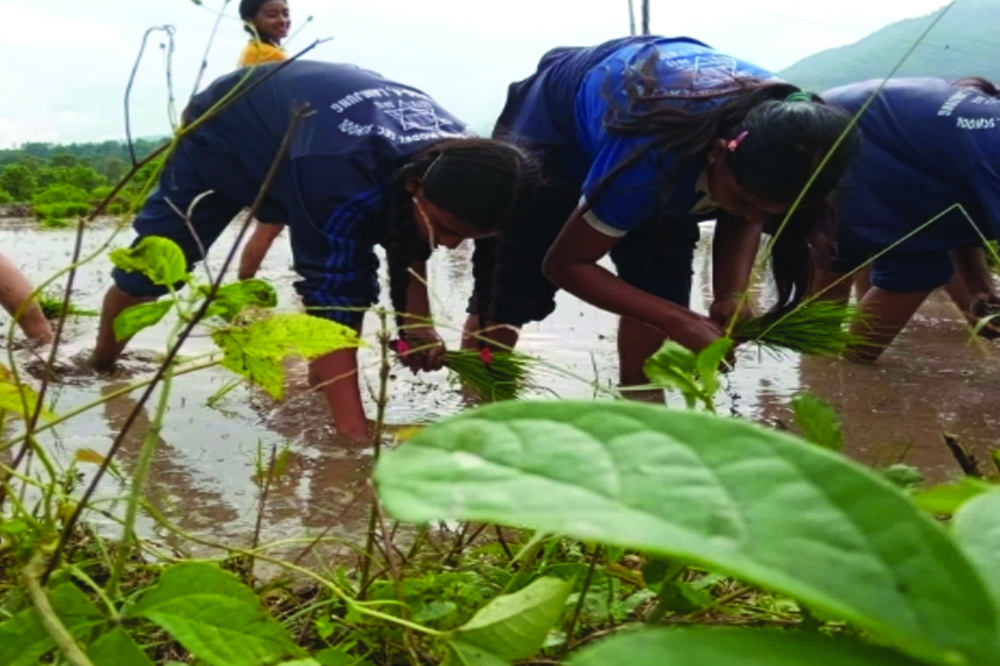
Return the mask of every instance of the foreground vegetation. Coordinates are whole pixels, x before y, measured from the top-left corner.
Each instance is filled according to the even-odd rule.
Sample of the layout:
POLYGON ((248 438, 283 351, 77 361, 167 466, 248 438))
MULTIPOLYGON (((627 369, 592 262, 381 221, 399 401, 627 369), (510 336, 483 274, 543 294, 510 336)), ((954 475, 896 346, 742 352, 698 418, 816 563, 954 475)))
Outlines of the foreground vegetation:
MULTIPOLYGON (((113 262, 164 283, 189 282, 185 294, 129 309, 115 323, 121 337, 172 317, 171 347, 156 377, 163 385, 132 479, 123 480, 123 510, 111 513, 91 498, 124 433, 106 453, 80 452, 66 470, 56 467, 38 436, 74 418, 43 410, 40 393, 10 373, 0 386, 0 406, 23 425, 6 431, 3 447, 14 459, 0 468, 3 505, 0 540, 0 664, 291 666, 444 664, 723 664, 986 665, 1000 660, 1000 493, 984 476, 988 465, 960 455, 968 477, 953 485, 918 492, 919 475, 910 468, 871 471, 839 455, 841 437, 836 415, 823 402, 805 395, 794 404, 802 439, 713 413, 719 366, 732 344, 724 339, 697 357, 670 342, 646 364, 652 384, 681 393, 690 409, 680 410, 619 400, 502 402, 443 420, 377 456, 368 532, 345 559, 328 560, 325 534, 275 543, 219 543, 185 532, 146 501, 144 484, 164 420, 172 377, 220 364, 280 398, 285 356, 311 357, 361 342, 339 324, 298 314, 272 314, 274 291, 260 279, 224 285, 201 283, 186 271, 179 247, 152 237, 132 249, 112 252, 113 262), (175 354, 195 326, 207 327, 219 352, 178 365, 175 354), (134 528, 141 513, 176 537, 170 549, 141 538, 134 528), (121 526, 120 536, 95 531, 86 518, 98 515, 121 526), (216 556, 186 555, 195 548, 216 556), (933 516, 954 516, 947 526, 933 516)), ((284 455, 276 450, 258 457, 259 511, 265 511, 269 489, 284 473, 284 455)), ((382 415, 392 357, 388 330, 382 330, 382 415)))

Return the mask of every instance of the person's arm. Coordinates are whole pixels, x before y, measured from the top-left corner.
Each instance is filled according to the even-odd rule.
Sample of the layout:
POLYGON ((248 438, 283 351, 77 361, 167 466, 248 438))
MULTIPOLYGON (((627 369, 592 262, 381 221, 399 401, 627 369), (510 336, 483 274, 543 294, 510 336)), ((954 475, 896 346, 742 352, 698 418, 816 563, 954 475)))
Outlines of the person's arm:
POLYGON ((763 224, 754 224, 744 219, 720 212, 716 223, 713 238, 713 277, 713 301, 709 310, 710 318, 721 326, 728 326, 734 315, 740 319, 754 316, 746 294, 760 244, 763 224))
POLYGON ((577 208, 550 249, 544 261, 543 270, 547 278, 560 287, 589 303, 607 311, 630 318, 652 327, 696 353, 722 335, 721 329, 709 319, 630 285, 612 273, 599 266, 597 262, 608 253, 619 238, 599 232, 584 218, 582 209, 577 208))
POLYGON ((50 325, 36 300, 30 299, 33 288, 25 275, 12 261, 0 253, 0 304, 12 317, 16 317, 17 324, 28 338, 39 343, 47 343, 52 337, 52 330, 50 325))
POLYGON ((443 366, 445 347, 441 338, 434 328, 427 285, 426 270, 426 262, 420 261, 411 263, 410 267, 413 274, 410 278, 407 293, 407 306, 403 321, 404 328, 401 332, 412 351, 401 355, 401 361, 415 372, 419 370, 428 371, 438 370, 443 366))
POLYGON ((241 254, 238 275, 238 280, 245 280, 255 277, 266 255, 274 241, 281 233, 284 225, 257 222, 250 238, 245 245, 241 254))

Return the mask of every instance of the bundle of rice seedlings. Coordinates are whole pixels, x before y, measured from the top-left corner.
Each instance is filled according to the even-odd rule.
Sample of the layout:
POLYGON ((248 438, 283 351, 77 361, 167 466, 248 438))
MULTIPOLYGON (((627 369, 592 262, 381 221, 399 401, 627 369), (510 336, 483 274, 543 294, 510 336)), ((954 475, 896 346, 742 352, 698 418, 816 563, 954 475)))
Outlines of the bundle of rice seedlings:
MULTIPOLYGON (((49 320, 54 320, 59 318, 62 312, 63 296, 62 292, 56 292, 49 294, 40 294, 37 300, 45 318, 49 320)), ((98 316, 99 312, 80 308, 71 301, 67 305, 67 316, 87 317, 98 316)))
MULTIPOLYGON (((522 392, 535 386, 531 378, 534 360, 529 356, 515 352, 494 352, 485 348, 480 350, 450 350, 445 352, 443 362, 453 381, 467 386, 483 397, 495 400, 508 400, 517 399, 522 392)), ((403 341, 395 341, 392 345, 393 350, 401 354, 409 351, 409 346, 403 341)))
POLYGON ((762 347, 774 350, 789 350, 803 355, 822 356, 839 356, 852 346, 863 344, 865 338, 851 332, 852 325, 866 321, 858 306, 827 300, 810 300, 788 312, 768 315, 744 320, 736 324, 732 335, 738 341, 754 342, 762 347))

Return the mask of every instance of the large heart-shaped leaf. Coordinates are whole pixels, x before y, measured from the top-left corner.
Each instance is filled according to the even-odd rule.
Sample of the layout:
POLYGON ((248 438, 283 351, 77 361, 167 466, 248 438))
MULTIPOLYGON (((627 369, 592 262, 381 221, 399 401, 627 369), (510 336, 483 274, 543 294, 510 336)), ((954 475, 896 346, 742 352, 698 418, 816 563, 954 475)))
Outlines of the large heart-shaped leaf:
POLYGON ((893 651, 874 647, 852 640, 834 639, 815 633, 769 630, 747 630, 727 628, 698 628, 694 629, 661 629, 619 636, 598 642, 594 647, 584 650, 569 661, 569 666, 605 666, 616 664, 631 666, 703 666, 919 666, 920 662, 893 651))
POLYGON ((997 604, 1000 605, 1000 489, 979 496, 962 506, 956 514, 953 523, 954 534, 960 546, 971 561, 975 564, 988 587, 991 591, 997 604))
POLYGON ((118 627, 93 643, 87 650, 87 655, 91 660, 94 666, 153 666, 153 663, 122 628, 118 627))
POLYGON ((129 615, 145 618, 161 626, 198 659, 216 666, 269 666, 288 658, 305 656, 284 627, 265 612, 254 594, 234 576, 213 565, 202 563, 184 563, 172 567, 163 573, 155 586, 142 595, 129 615))
POLYGON ((850 622, 919 658, 938 663, 1000 663, 1000 635, 997 611, 974 569, 941 526, 918 510, 909 498, 878 475, 838 455, 788 435, 732 419, 624 402, 540 402, 499 404, 466 413, 430 427, 381 459, 374 474, 381 498, 394 518, 414 522, 453 519, 518 525, 685 560, 798 599, 807 606, 850 622))

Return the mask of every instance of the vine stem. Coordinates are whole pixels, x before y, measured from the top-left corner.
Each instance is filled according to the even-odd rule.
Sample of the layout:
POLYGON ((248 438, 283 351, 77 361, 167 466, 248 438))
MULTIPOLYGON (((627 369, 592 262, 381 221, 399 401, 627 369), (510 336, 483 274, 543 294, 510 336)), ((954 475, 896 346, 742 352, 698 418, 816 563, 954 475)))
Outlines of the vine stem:
MULTIPOLYGON (((381 362, 379 376, 379 389, 377 401, 376 421, 374 427, 374 458, 377 463, 381 452, 381 440, 384 429, 386 407, 388 400, 388 386, 391 369, 390 346, 390 336, 388 324, 388 312, 383 308, 379 308, 377 312, 380 323, 380 329, 378 337, 381 355, 381 362)), ((378 499, 374 491, 368 526, 365 549, 359 586, 359 597, 363 599, 367 592, 374 554, 376 533, 379 514, 378 499)))
POLYGON ((22 577, 29 596, 39 615, 44 628, 71 666, 94 666, 93 662, 89 659, 63 624, 54 610, 37 575, 41 562, 41 555, 36 555, 29 564, 22 571, 22 577))
POLYGON ((164 419, 168 408, 173 376, 172 367, 168 367, 164 374, 159 398, 154 418, 144 438, 136 468, 133 474, 132 484, 128 500, 121 541, 106 589, 108 596, 113 599, 118 598, 118 589, 124 570, 132 551, 132 545, 135 540, 135 523, 142 494, 160 438, 164 419))
POLYGON ((565 642, 562 649, 561 656, 565 656, 570 647, 576 627, 584 605, 589 588, 592 582, 598 559, 601 553, 601 546, 595 545, 585 580, 567 630, 565 642))

